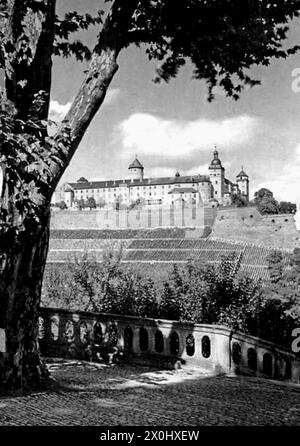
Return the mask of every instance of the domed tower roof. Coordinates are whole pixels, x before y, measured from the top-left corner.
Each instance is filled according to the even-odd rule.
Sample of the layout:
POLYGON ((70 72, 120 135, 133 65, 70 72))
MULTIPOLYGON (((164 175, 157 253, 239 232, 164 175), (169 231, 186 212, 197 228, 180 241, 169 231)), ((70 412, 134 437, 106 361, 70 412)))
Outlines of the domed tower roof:
POLYGON ((214 157, 212 161, 211 160, 210 168, 223 168, 222 165, 221 160, 219 158, 219 153, 215 147, 214 153, 214 157))
POLYGON ((249 178, 248 176, 244 171, 243 166, 241 167, 241 171, 237 176, 237 178, 241 178, 244 177, 249 178))
POLYGON ((137 157, 136 157, 134 161, 130 164, 128 168, 131 169, 139 168, 140 169, 144 169, 143 165, 140 162, 137 157))
POLYGON ((78 183, 88 183, 88 180, 86 178, 82 177, 78 179, 77 182, 78 183))

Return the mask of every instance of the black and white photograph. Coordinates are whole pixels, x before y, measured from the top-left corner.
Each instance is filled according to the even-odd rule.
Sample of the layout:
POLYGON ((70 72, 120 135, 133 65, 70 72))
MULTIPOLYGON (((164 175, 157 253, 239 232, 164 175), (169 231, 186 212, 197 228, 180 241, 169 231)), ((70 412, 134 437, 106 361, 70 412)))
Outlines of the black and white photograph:
POLYGON ((300 0, 0 0, 0 430, 21 428, 25 435, 31 427, 74 429, 82 439, 133 444, 140 441, 203 441, 203 427, 300 427, 300 0))

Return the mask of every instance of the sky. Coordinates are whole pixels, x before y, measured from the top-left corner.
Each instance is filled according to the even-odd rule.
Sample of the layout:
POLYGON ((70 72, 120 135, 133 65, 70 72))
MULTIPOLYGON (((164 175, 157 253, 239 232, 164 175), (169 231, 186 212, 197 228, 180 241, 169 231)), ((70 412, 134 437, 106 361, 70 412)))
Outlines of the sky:
MULTIPOLYGON (((263 85, 246 90, 239 101, 235 102, 217 91, 215 101, 207 103, 207 88, 204 82, 193 80, 190 66, 185 67, 176 78, 168 83, 154 84, 155 63, 149 62, 142 48, 130 47, 121 53, 118 61, 119 69, 112 82, 103 105, 91 124, 61 181, 75 181, 82 175, 89 180, 119 179, 128 177, 128 164, 137 156, 144 166, 145 177, 173 176, 178 168, 180 174, 207 174, 215 144, 226 171, 226 177, 234 181, 242 166, 250 178, 250 197, 262 186, 272 190, 277 199, 300 203, 300 53, 285 60, 276 60, 267 68, 255 68, 250 71, 263 85)), ((70 105, 83 79, 87 64, 55 57, 51 98, 51 116, 58 120, 62 118, 70 105)), ((65 10, 90 11, 95 12, 103 2, 94 0, 57 0, 59 15, 65 10)), ((296 21, 291 24, 288 44, 300 43, 300 22, 296 21)), ((93 47, 96 31, 90 31, 81 36, 93 47)))

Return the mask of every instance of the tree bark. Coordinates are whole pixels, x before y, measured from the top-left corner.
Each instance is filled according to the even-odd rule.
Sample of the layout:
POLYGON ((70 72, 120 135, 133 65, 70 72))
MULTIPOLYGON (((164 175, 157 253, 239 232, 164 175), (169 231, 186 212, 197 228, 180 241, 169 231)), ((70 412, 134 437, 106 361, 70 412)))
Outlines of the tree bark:
MULTIPOLYGON (((33 388, 40 385, 48 376, 46 368, 39 354, 37 335, 38 319, 42 282, 48 249, 51 190, 40 182, 37 175, 27 170, 25 161, 19 163, 7 156, 1 167, 3 174, 3 182, 1 189, 0 208, 0 328, 5 331, 5 351, 0 353, 0 390, 33 388), (30 198, 35 209, 33 213, 22 212, 17 204, 19 195, 23 193, 23 186, 29 183, 35 184, 35 191, 30 198), (20 184, 12 184, 9 171, 14 171, 20 179, 20 184)), ((21 0, 5 0, 1 17, 0 61, 5 71, 6 100, 9 105, 12 120, 21 119, 26 123, 29 119, 37 122, 47 119, 50 95, 53 42, 54 36, 55 0, 42 0, 40 10, 32 10, 32 2, 21 0), (35 98, 42 92, 42 100, 37 103, 35 98)), ((46 126, 44 123, 40 138, 41 146, 46 135, 46 126)), ((7 152, 5 145, 0 147, 0 155, 5 157, 7 152)), ((32 162, 28 149, 28 163, 32 162)), ((41 165, 47 160, 41 158, 41 165)))
POLYGON ((42 0, 42 5, 45 7, 39 11, 34 11, 27 7, 25 0, 5 0, 9 3, 7 19, 1 24, 5 31, 5 36, 2 43, 5 63, 5 83, 7 99, 13 103, 18 113, 18 118, 26 120, 29 116, 35 119, 47 119, 50 97, 52 66, 52 56, 54 36, 55 8, 56 0, 42 0), (43 94, 43 100, 38 108, 32 106, 35 99, 38 94, 43 94), (27 42, 25 48, 21 47, 23 41, 27 42), (26 53, 26 57, 23 57, 23 53, 26 53))
POLYGON ((48 248, 49 234, 50 206, 44 206, 39 213, 39 223, 32 219, 24 221, 24 230, 20 232, 10 229, 0 236, 1 247, 0 270, 1 277, 0 284, 0 327, 5 330, 6 338, 6 351, 0 355, 0 390, 5 391, 11 389, 25 389, 39 386, 49 377, 45 365, 40 357, 37 340, 38 319, 42 282, 48 248))

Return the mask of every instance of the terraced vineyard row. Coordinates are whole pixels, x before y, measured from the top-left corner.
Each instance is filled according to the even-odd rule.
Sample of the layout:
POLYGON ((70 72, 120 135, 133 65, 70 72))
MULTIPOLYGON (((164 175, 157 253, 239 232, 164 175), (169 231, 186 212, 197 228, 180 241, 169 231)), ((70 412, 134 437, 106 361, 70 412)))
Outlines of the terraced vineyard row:
POLYGON ((194 250, 206 250, 243 251, 245 246, 222 242, 218 242, 213 240, 197 239, 171 238, 155 239, 121 239, 85 238, 79 239, 50 238, 50 250, 57 249, 63 249, 67 250, 78 249, 86 250, 99 249, 106 249, 112 247, 117 247, 121 245, 129 249, 134 250, 166 249, 171 250, 181 249, 194 250))
POLYGON ((128 245, 128 249, 137 250, 143 249, 147 250, 152 249, 188 249, 192 250, 199 249, 209 250, 210 249, 236 251, 234 250, 241 251, 245 248, 239 245, 235 246, 235 245, 229 243, 219 242, 202 239, 164 239, 156 240, 150 239, 146 240, 140 239, 135 239, 128 245))
MULTIPOLYGON (((168 249, 157 250, 151 249, 153 250, 125 250, 124 258, 123 261, 144 261, 151 262, 155 261, 160 262, 171 262, 182 261, 187 262, 191 260, 200 261, 204 263, 209 262, 220 262, 222 257, 230 252, 229 250, 224 251, 222 250, 186 250, 182 249, 178 250, 166 250, 168 249)), ((92 249, 86 250, 78 248, 79 249, 70 249, 66 250, 62 249, 52 249, 48 255, 48 262, 74 261, 75 258, 79 258, 86 254, 92 258, 94 258, 98 261, 101 261, 105 251, 102 249, 92 249)))
MULTIPOLYGON (((137 272, 142 275, 149 276, 154 278, 158 277, 161 284, 168 279, 168 275, 172 272, 172 267, 173 263, 169 262, 160 263, 156 262, 150 262, 142 261, 144 262, 123 263, 127 268, 132 271, 137 272)), ((256 280, 260 279, 265 282, 269 280, 269 275, 267 267, 258 267, 250 265, 242 265, 240 270, 238 274, 240 276, 246 275, 256 280)), ((182 263, 178 263, 179 268, 184 265, 183 261, 182 263)), ((217 264, 217 262, 212 264, 217 264)), ((205 262, 202 263, 205 264, 205 262)))
MULTIPOLYGON (((182 261, 187 262, 191 260, 200 261, 204 263, 209 262, 220 262, 222 257, 231 251, 215 250, 169 250, 163 249, 165 250, 125 250, 124 262, 130 261, 165 262, 171 262, 182 261)), ((100 249, 92 249, 88 250, 80 249, 71 249, 67 250, 61 249, 52 249, 48 255, 48 262, 74 261, 75 258, 79 258, 86 254, 92 258, 94 258, 98 261, 101 261, 103 256, 104 250, 100 249)))
POLYGON ((185 238, 185 230, 178 228, 166 228, 162 229, 153 229, 149 230, 145 229, 124 229, 114 230, 106 229, 108 230, 88 229, 83 229, 57 230, 59 229, 52 230, 50 235, 51 239, 115 239, 154 238, 185 238))
MULTIPOLYGON (((263 264, 267 264, 267 258, 271 253, 275 251, 275 250, 268 248, 259 247, 251 246, 247 246, 244 253, 243 258, 243 262, 246 264, 259 265, 263 264)), ((286 262, 288 261, 288 257, 286 252, 282 252, 286 262)))
POLYGON ((257 280, 268 281, 270 278, 268 268, 265 266, 259 266, 242 264, 240 270, 240 274, 244 274, 250 277, 255 280, 257 280))
MULTIPOLYGON (((159 274, 164 277, 165 281, 167 279, 167 275, 171 272, 171 268, 172 263, 178 262, 179 265, 186 263, 186 260, 179 260, 181 259, 174 260, 174 256, 171 260, 163 261, 161 256, 159 258, 159 262, 155 259, 151 261, 145 258, 143 259, 139 258, 132 262, 132 266, 134 270, 138 267, 138 272, 152 277, 152 275, 155 276, 159 274)), ((263 282, 267 282, 270 279, 268 270, 266 266, 241 265, 241 267, 238 273, 239 276, 247 275, 248 276, 255 280, 262 280, 263 282)), ((198 262, 204 265, 207 264, 206 259, 197 259, 198 262)), ((211 265, 216 265, 220 262, 216 261, 211 261, 211 265)), ((129 262, 125 265, 131 265, 129 262)))
POLYGON ((219 262, 224 254, 224 250, 182 250, 184 249, 176 250, 166 250, 168 249, 157 250, 151 249, 153 250, 127 250, 125 256, 124 261, 166 261, 174 262, 179 261, 186 261, 193 260, 202 261, 203 263, 210 262, 219 262))
POLYGON ((81 250, 51 250, 53 251, 49 251, 47 261, 49 263, 74 262, 75 259, 81 257, 86 253, 88 257, 89 257, 98 261, 99 262, 101 262, 103 257, 103 250, 94 251, 90 250, 89 251, 81 250))
POLYGON ((76 249, 85 250, 96 250, 100 249, 105 250, 105 249, 114 248, 116 249, 121 246, 126 247, 130 242, 130 240, 126 240, 118 239, 120 240, 112 239, 50 239, 50 243, 49 245, 50 251, 59 249, 70 250, 78 250, 76 249))

